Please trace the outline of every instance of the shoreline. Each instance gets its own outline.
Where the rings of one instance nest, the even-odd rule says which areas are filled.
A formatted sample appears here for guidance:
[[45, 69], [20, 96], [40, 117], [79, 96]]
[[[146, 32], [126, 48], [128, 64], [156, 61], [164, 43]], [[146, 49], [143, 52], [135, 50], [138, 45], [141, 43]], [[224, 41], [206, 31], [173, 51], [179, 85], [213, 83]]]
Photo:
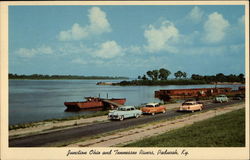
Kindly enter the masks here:
[[122, 86], [160, 86], [177, 85], [181, 86], [186, 85], [221, 85], [245, 85], [245, 82], [212, 82], [208, 82], [201, 80], [183, 79], [176, 79], [178, 80], [172, 79], [174, 80], [155, 80], [157, 81], [149, 80], [140, 80], [124, 81], [111, 83], [107, 83], [103, 82], [103, 85], [107, 85]]
[[[103, 116], [87, 117], [81, 117], [77, 119], [69, 120], [51, 120], [35, 122], [29, 126], [22, 128], [13, 129], [9, 130], [9, 136], [14, 137], [24, 136], [32, 134], [36, 134], [38, 133], [54, 131], [59, 129], [63, 129], [73, 127], [77, 127], [87, 125], [94, 123], [99, 123], [103, 122], [108, 121], [107, 116], [108, 115], [101, 115]], [[169, 110], [178, 108], [181, 104], [182, 103], [172, 103], [170, 104], [165, 104], [164, 107], [165, 105], [168, 109]]]
[[82, 139], [77, 142], [73, 142], [69, 144], [63, 146], [72, 147], [123, 147], [128, 144], [135, 142], [142, 139], [150, 137], [159, 135], [170, 131], [173, 130], [194, 124], [194, 123], [225, 114], [239, 109], [245, 108], [245, 103], [241, 103], [241, 104], [232, 105], [228, 107], [216, 108], [218, 109], [202, 112], [198, 112], [191, 115], [186, 115], [182, 116], [172, 119], [166, 121], [154, 122], [147, 124], [141, 125], [134, 128], [125, 129], [123, 130], [110, 133], [103, 134], [100, 136], [97, 135], [91, 138], [91, 137], [87, 139]]

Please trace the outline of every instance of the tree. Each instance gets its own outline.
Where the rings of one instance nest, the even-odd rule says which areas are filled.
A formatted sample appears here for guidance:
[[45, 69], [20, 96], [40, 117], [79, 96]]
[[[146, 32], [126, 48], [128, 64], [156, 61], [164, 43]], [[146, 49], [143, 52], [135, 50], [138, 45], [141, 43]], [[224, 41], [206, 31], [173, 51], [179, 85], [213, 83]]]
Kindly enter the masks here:
[[244, 82], [245, 80], [244, 73], [243, 75], [242, 73], [238, 75], [238, 77], [240, 82]]
[[153, 76], [153, 80], [158, 80], [159, 71], [157, 70], [153, 70], [152, 72]]
[[184, 74], [180, 71], [178, 71], [175, 73], [174, 74], [176, 78], [181, 78], [183, 75]]
[[168, 70], [163, 68], [162, 67], [159, 71], [159, 79], [163, 80], [167, 80], [168, 76], [172, 73]]
[[203, 80], [205, 78], [203, 76], [196, 74], [192, 74], [191, 78], [194, 80]]
[[138, 77], [139, 81], [141, 78], [140, 74]]
[[226, 80], [226, 78], [224, 74], [222, 73], [218, 73], [220, 74], [216, 74], [216, 81], [219, 82], [225, 82]]
[[153, 81], [153, 72], [151, 71], [147, 71], [147, 73], [148, 77], [152, 79]]
[[185, 72], [182, 73], [183, 78], [187, 78], [187, 73]]
[[144, 74], [142, 78], [142, 80], [148, 80], [145, 74]]

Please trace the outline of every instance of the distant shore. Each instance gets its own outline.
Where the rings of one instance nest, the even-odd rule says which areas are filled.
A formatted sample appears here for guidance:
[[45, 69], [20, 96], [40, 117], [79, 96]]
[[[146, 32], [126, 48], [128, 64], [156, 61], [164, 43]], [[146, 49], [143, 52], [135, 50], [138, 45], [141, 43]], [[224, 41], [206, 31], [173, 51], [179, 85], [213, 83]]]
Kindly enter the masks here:
[[43, 75], [39, 74], [25, 75], [9, 74], [9, 79], [14, 80], [96, 80], [109, 79], [113, 80], [112, 79], [129, 79], [128, 77], [116, 76], [115, 77], [109, 76], [87, 76], [69, 75]]
[[173, 79], [175, 80], [155, 80], [157, 81], [149, 80], [137, 80], [127, 81], [123, 81], [116, 83], [104, 83], [101, 85], [112, 85], [129, 86], [155, 86], [160, 85], [158, 86], [167, 85], [230, 85], [245, 84], [242, 82], [208, 82], [200, 80], [182, 79], [177, 80]]

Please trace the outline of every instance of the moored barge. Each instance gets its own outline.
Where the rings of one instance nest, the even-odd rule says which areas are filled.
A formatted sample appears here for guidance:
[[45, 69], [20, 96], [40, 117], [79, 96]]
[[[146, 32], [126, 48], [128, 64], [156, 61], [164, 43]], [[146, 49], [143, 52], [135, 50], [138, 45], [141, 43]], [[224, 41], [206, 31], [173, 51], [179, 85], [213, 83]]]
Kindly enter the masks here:
[[245, 94], [244, 87], [239, 87], [239, 89], [237, 90], [232, 90], [232, 88], [201, 88], [183, 89], [172, 89], [155, 91], [155, 97], [165, 101], [167, 101], [171, 99], [179, 99], [194, 98], [205, 97], [214, 96], [220, 94], [232, 95], [239, 94]]
[[84, 109], [82, 110], [93, 110], [91, 109], [102, 110], [111, 109], [125, 104], [126, 100], [126, 98], [117, 98], [107, 99], [95, 97], [85, 97], [86, 101], [72, 102], [64, 102], [64, 104], [67, 108], [66, 111], [72, 111]]

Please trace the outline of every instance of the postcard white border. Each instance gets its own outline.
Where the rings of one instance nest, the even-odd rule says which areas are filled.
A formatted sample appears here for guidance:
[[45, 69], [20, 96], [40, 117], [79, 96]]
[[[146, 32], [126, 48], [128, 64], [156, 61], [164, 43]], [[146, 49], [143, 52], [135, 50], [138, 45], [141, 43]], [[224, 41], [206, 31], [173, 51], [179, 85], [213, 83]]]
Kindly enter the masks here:
[[[227, 1], [229, 2], [221, 1], [88, 1], [84, 2], [76, 1], [52, 1], [36, 2], [32, 1], [22, 2], [13, 2], [0, 2], [0, 16], [1, 20], [0, 35], [0, 49], [1, 53], [0, 62], [0, 84], [1, 92], [0, 90], [1, 122], [1, 151], [0, 149], [1, 159], [12, 159], [10, 160], [19, 159], [44, 159], [48, 160], [53, 159], [106, 159], [155, 159], [249, 159], [249, 35], [249, 11], [249, 3], [246, 1]], [[178, 151], [184, 149], [188, 150], [190, 154], [186, 157], [182, 156], [172, 156], [174, 155], [166, 156], [145, 156], [141, 155], [136, 157], [123, 155], [124, 156], [96, 156], [92, 155], [82, 156], [80, 155], [67, 157], [66, 155], [69, 149], [80, 150], [78, 149], [85, 150], [97, 149], [100, 151], [106, 151], [110, 149], [117, 149], [127, 151], [129, 150], [138, 151], [143, 148], [105, 148], [101, 147], [95, 148], [71, 148], [65, 147], [59, 148], [55, 147], [51, 148], [45, 148], [41, 147], [35, 148], [20, 148], [8, 147], [8, 6], [12, 5], [245, 5], [245, 33], [246, 37], [245, 44], [245, 56], [246, 66], [245, 65], [246, 86], [246, 147], [225, 147], [211, 148], [207, 147], [201, 148], [177, 148], [171, 147], [161, 148], [172, 150], [178, 149]], [[160, 148], [150, 148], [144, 147], [145, 150], [151, 149], [153, 150], [157, 150]]]

